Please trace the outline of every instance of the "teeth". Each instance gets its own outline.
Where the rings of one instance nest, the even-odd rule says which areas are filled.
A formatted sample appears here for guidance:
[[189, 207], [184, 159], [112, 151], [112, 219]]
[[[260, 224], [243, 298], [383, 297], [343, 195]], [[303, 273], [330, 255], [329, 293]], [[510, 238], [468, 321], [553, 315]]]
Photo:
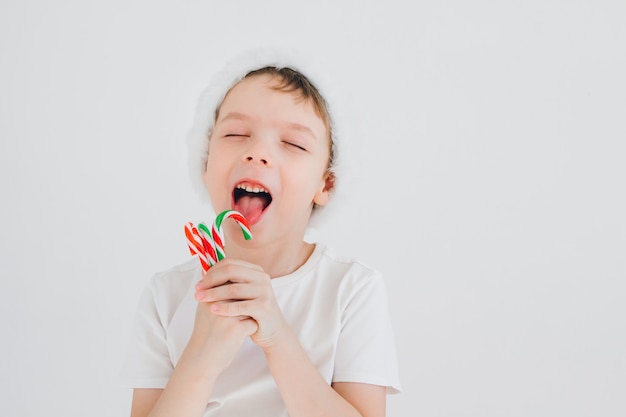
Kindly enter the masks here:
[[236, 188], [245, 190], [245, 191], [253, 193], [257, 193], [264, 192], [262, 193], [267, 193], [269, 192], [265, 189], [257, 186], [253, 187], [249, 185], [242, 184], [238, 184]]

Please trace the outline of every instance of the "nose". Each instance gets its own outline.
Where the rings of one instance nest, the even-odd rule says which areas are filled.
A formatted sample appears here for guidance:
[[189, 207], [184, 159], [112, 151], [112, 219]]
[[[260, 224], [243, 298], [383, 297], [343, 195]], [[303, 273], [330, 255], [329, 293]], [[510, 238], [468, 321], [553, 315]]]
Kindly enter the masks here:
[[250, 143], [249, 147], [245, 150], [244, 154], [244, 158], [245, 162], [250, 163], [259, 163], [265, 166], [271, 165], [270, 150], [271, 145], [268, 141], [263, 138], [254, 138]]
[[252, 156], [247, 156], [245, 161], [252, 162], [256, 160], [257, 160], [264, 165], [268, 165], [268, 160], [265, 158], [255, 158]]

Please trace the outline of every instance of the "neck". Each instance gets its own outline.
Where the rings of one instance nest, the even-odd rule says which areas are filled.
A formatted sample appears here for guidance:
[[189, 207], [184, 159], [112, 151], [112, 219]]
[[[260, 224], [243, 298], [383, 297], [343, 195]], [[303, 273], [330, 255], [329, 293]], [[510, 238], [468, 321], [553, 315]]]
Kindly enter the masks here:
[[272, 278], [288, 275], [296, 270], [304, 264], [314, 250], [314, 245], [304, 241], [302, 236], [298, 239], [293, 239], [286, 243], [283, 241], [270, 242], [261, 244], [255, 244], [254, 237], [252, 241], [246, 241], [240, 236], [232, 236], [227, 236], [226, 251], [228, 257], [239, 259], [258, 265]]

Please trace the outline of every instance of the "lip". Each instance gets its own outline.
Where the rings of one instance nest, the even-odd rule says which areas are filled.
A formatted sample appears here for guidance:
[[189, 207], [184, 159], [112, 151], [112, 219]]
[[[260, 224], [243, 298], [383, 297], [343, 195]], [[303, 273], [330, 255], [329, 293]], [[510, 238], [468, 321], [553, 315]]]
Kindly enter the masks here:
[[[257, 180], [248, 178], [244, 178], [236, 181], [232, 184], [231, 190], [234, 190], [237, 186], [241, 184], [245, 184], [249, 185], [253, 187], [263, 188], [264, 189], [271, 195], [271, 191], [269, 187], [263, 183]], [[231, 202], [234, 203], [234, 201]]]
[[[264, 190], [269, 194], [272, 199], [273, 199], [272, 193], [270, 188], [264, 183], [259, 181], [259, 180], [246, 177], [247, 178], [242, 178], [232, 183], [231, 190], [231, 209], [236, 210], [235, 197], [235, 191], [238, 185], [244, 184], [253, 188], [260, 188]], [[270, 201], [269, 205], [264, 208], [258, 217], [254, 218], [255, 219], [249, 218], [247, 219], [250, 226], [252, 226], [260, 222], [271, 205]]]

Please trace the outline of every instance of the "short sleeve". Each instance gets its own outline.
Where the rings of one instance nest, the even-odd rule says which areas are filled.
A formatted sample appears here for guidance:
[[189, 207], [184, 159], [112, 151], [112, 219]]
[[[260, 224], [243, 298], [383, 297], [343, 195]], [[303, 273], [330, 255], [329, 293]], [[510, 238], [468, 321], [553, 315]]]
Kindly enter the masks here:
[[168, 382], [173, 369], [166, 340], [165, 326], [158, 313], [158, 296], [153, 279], [141, 294], [136, 312], [134, 324], [127, 351], [120, 375], [122, 383], [131, 388], [164, 388]]
[[387, 387], [387, 394], [395, 394], [401, 391], [399, 377], [394, 333], [389, 312], [386, 286], [381, 276], [377, 273], [367, 276], [353, 284], [355, 287], [346, 301], [341, 320], [341, 329], [337, 347], [335, 366], [333, 382], [359, 382]]

